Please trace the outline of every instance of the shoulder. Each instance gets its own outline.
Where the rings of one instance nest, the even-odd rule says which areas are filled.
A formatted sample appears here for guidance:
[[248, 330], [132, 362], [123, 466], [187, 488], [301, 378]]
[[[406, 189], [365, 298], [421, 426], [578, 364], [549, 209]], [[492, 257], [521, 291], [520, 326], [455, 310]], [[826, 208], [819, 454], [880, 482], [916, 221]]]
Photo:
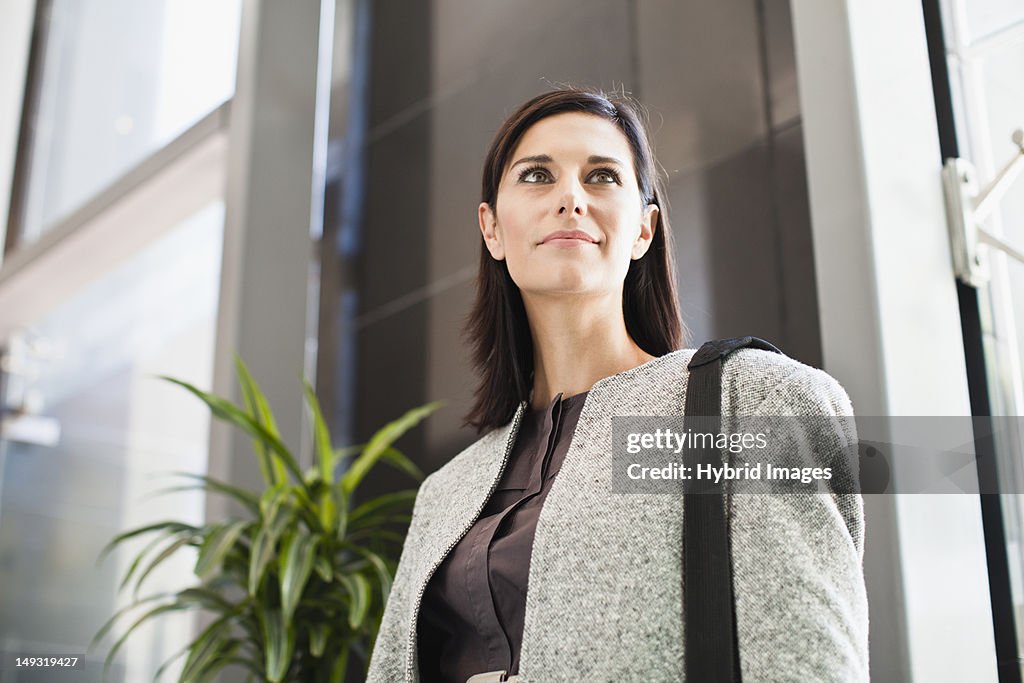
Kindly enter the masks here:
[[734, 414], [814, 415], [819, 414], [844, 415], [853, 416], [853, 410], [849, 397], [839, 382], [825, 371], [805, 364], [782, 354], [756, 349], [741, 349], [729, 355], [723, 365], [723, 410], [728, 405]]

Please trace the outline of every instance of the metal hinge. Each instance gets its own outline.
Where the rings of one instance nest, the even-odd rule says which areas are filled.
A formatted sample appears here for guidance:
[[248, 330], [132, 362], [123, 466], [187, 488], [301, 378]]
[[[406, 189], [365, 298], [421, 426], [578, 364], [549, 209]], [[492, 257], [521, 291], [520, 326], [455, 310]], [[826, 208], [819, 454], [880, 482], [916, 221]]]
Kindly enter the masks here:
[[991, 232], [982, 225], [1024, 166], [1024, 130], [1018, 129], [1011, 136], [1019, 151], [1015, 156], [983, 190], [978, 189], [976, 168], [970, 162], [959, 158], [948, 158], [943, 169], [943, 177], [955, 276], [966, 284], [977, 287], [987, 283], [990, 277], [986, 252], [988, 248], [996, 248], [1024, 264], [1024, 250], [1010, 244]]

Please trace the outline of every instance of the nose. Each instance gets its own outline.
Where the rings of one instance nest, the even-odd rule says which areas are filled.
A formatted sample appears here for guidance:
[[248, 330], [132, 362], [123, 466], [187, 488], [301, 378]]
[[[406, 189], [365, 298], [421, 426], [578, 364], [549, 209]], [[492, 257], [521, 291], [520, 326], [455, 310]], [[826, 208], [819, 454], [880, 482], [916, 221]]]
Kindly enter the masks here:
[[574, 214], [578, 216], [585, 216], [587, 211], [585, 195], [583, 189], [575, 178], [568, 179], [568, 187], [565, 188], [560, 198], [558, 206], [558, 215], [562, 216]]

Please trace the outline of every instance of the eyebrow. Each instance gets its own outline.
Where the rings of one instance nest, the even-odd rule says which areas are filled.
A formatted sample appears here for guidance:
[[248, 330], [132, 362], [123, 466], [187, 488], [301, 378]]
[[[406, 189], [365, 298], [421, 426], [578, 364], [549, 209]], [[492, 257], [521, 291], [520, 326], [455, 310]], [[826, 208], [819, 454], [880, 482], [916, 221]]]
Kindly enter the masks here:
[[[534, 155], [521, 158], [510, 166], [510, 169], [518, 165], [525, 163], [549, 163], [553, 161], [552, 156], [545, 154]], [[595, 155], [591, 155], [587, 160], [589, 164], [608, 163], [613, 163], [622, 166], [622, 162], [614, 157]]]

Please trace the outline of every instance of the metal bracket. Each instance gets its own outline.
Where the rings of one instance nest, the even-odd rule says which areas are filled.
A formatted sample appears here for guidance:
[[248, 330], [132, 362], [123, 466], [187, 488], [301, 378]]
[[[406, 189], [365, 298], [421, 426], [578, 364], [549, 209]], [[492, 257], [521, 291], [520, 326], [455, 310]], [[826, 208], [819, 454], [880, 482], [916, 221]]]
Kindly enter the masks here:
[[1024, 130], [1018, 129], [1010, 137], [1019, 150], [1015, 156], [984, 189], [978, 191], [977, 172], [972, 163], [960, 158], [948, 158], [943, 169], [943, 178], [955, 276], [969, 286], [980, 287], [990, 279], [986, 250], [992, 246], [1024, 264], [1024, 250], [1010, 244], [988, 230], [982, 225], [1024, 166]]

